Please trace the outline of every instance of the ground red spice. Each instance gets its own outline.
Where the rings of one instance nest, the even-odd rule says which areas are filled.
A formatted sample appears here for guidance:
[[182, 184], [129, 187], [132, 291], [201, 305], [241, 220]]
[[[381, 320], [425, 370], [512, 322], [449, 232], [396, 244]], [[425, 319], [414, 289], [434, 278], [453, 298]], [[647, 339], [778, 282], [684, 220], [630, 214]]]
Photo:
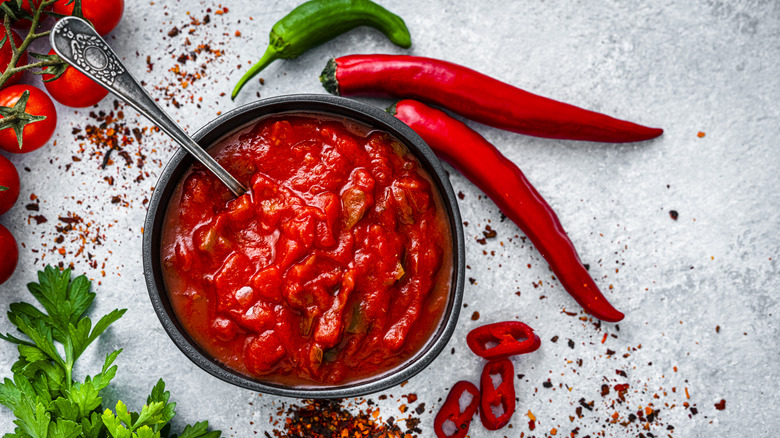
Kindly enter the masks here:
[[[410, 413], [404, 418], [387, 417], [386, 421], [382, 419], [380, 409], [372, 399], [355, 399], [353, 400], [306, 400], [299, 404], [278, 407], [276, 414], [271, 416], [269, 420], [274, 429], [263, 433], [266, 438], [350, 438], [354, 437], [377, 438], [416, 438], [421, 436], [420, 419]], [[417, 400], [416, 394], [403, 395], [410, 403]], [[420, 404], [414, 412], [418, 415], [425, 411], [424, 404]], [[405, 403], [399, 406], [402, 413], [409, 412]]]

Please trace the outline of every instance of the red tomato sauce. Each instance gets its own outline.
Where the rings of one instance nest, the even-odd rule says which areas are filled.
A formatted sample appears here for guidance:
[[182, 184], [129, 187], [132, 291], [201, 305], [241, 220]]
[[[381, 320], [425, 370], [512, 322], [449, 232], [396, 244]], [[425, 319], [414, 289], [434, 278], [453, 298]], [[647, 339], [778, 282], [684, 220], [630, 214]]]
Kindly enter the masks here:
[[162, 257], [165, 282], [176, 315], [191, 337], [208, 353], [232, 369], [263, 380], [299, 386], [336, 384], [364, 379], [392, 370], [420, 350], [438, 327], [449, 295], [452, 267], [452, 245], [447, 217], [440, 196], [413, 155], [392, 136], [351, 121], [310, 114], [270, 116], [221, 140], [211, 151], [215, 158], [251, 190], [235, 200], [217, 178], [197, 164], [184, 175], [169, 205], [163, 229]]

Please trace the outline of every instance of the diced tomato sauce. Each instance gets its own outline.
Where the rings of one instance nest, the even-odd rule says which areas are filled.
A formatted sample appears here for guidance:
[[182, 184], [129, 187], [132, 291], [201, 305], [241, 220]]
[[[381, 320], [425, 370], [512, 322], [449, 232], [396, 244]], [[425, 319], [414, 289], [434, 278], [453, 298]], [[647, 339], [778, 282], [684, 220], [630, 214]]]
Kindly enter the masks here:
[[166, 286], [177, 317], [190, 336], [215, 359], [240, 372], [263, 380], [299, 386], [336, 384], [365, 379], [394, 369], [421, 349], [439, 326], [450, 289], [452, 262], [451, 234], [441, 198], [412, 154], [394, 137], [351, 121], [310, 114], [270, 116], [224, 139], [210, 151], [218, 161], [251, 190], [236, 200], [214, 176], [197, 164], [187, 172], [177, 188], [167, 212], [163, 233], [162, 258]]

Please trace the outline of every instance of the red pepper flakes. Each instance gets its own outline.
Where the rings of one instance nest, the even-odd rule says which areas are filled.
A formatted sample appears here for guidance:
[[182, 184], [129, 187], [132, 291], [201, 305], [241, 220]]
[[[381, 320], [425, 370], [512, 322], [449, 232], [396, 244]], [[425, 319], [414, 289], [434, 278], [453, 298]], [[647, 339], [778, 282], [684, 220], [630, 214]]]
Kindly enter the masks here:
[[[300, 405], [291, 405], [285, 408], [284, 404], [277, 409], [276, 416], [272, 415], [269, 420], [274, 427], [272, 431], [263, 433], [266, 438], [345, 438], [360, 437], [383, 438], [418, 438], [423, 432], [419, 429], [420, 419], [411, 416], [397, 420], [393, 417], [389, 417], [385, 422], [380, 418], [381, 412], [371, 399], [352, 399], [351, 402], [346, 400], [306, 400]], [[358, 405], [363, 407], [355, 412]], [[401, 423], [405, 423], [405, 427], [400, 427]], [[407, 405], [402, 405], [405, 411]]]
[[414, 393], [409, 393], [411, 394], [403, 395], [402, 398], [407, 398], [408, 403], [414, 403], [416, 402], [418, 398], [416, 394]]
[[721, 410], [721, 411], [726, 409], [726, 403], [725, 399], [721, 399], [719, 402], [715, 403], [715, 407], [717, 410]]
[[697, 136], [700, 138], [704, 138], [706, 134], [704, 133], [706, 132], [700, 131], [697, 134]]

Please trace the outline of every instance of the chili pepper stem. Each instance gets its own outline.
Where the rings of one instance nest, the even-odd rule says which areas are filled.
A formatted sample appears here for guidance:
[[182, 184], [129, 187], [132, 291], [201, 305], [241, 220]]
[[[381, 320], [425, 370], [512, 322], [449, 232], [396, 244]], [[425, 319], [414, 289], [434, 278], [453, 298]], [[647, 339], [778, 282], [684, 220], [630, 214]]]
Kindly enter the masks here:
[[248, 81], [258, 74], [269, 65], [276, 60], [281, 58], [279, 51], [272, 45], [269, 45], [267, 49], [259, 61], [252, 66], [241, 78], [232, 92], [231, 97], [234, 100], [239, 92]]
[[[338, 87], [338, 81], [336, 75], [337, 65], [335, 59], [331, 58], [327, 63], [326, 66], [320, 76], [319, 79], [325, 89], [330, 93], [336, 95], [340, 95]], [[392, 106], [393, 109], [391, 115], [394, 115], [395, 109], [395, 105]], [[391, 110], [388, 108], [388, 113]]]

